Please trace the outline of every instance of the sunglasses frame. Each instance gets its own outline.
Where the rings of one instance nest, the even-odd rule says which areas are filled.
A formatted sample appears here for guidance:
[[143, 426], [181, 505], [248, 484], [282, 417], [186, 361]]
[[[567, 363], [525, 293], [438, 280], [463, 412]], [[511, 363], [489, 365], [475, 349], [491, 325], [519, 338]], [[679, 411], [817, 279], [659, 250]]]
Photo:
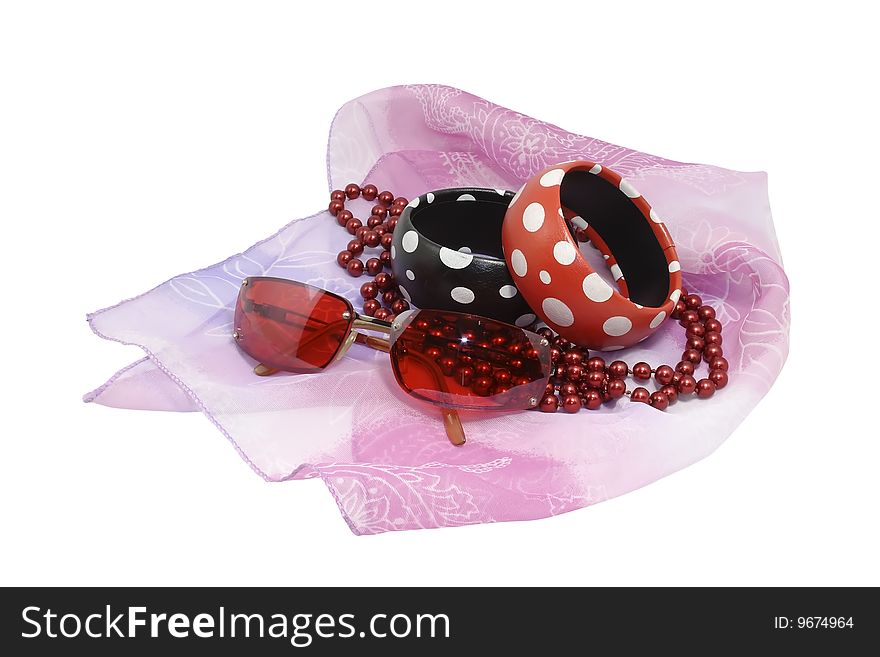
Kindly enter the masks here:
[[[324, 366], [314, 366], [314, 372], [322, 371], [335, 362], [341, 359], [354, 343], [358, 343], [389, 354], [397, 337], [403, 332], [420, 311], [416, 309], [407, 311], [390, 322], [357, 313], [349, 300], [337, 294], [296, 280], [264, 276], [243, 278], [239, 295], [243, 295], [245, 289], [255, 280], [265, 280], [304, 287], [334, 298], [342, 302], [346, 309], [340, 317], [348, 322], [348, 332], [337, 350]], [[444, 427], [451, 444], [458, 446], [465, 444], [466, 438], [457, 409], [408, 392], [408, 395], [440, 408], [442, 412]], [[270, 376], [285, 370], [258, 363], [253, 369], [254, 373], [259, 376]], [[243, 330], [236, 325], [232, 333], [233, 339], [239, 344], [243, 336]], [[535, 333], [539, 346], [549, 350], [549, 341]], [[441, 376], [436, 381], [438, 390], [448, 392]], [[388, 338], [365, 334], [362, 330], [376, 331], [385, 334]], [[392, 362], [392, 369], [399, 386], [404, 386], [398, 375], [397, 369]], [[528, 400], [531, 407], [537, 406], [538, 399], [533, 397]], [[257, 304], [245, 297], [243, 303], [250, 303], [252, 311]], [[527, 333], [534, 333], [520, 327], [513, 327]], [[547, 375], [548, 382], [552, 374], [552, 366]], [[504, 323], [491, 320], [500, 324]]]

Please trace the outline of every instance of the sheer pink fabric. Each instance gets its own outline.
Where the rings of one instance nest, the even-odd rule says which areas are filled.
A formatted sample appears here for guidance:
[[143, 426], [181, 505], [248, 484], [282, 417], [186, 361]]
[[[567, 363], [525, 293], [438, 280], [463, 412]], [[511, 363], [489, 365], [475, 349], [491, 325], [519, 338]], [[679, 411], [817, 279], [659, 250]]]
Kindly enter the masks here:
[[[360, 280], [349, 277], [334, 262], [342, 240], [334, 219], [325, 211], [291, 222], [274, 235], [223, 262], [176, 277], [139, 296], [87, 317], [98, 336], [143, 348], [146, 357], [128, 366], [84, 399], [111, 406], [176, 411], [202, 410], [255, 471], [270, 482], [321, 476], [354, 533], [363, 534], [396, 530], [539, 518], [574, 510], [632, 490], [699, 460], [716, 449], [772, 385], [784, 362], [788, 350], [789, 296], [767, 198], [766, 175], [676, 162], [571, 133], [447, 86], [417, 85], [378, 90], [341, 107], [331, 127], [327, 160], [329, 188], [340, 188], [350, 181], [368, 181], [411, 198], [427, 190], [459, 185], [517, 189], [528, 176], [549, 164], [579, 158], [595, 160], [629, 177], [663, 217], [676, 241], [687, 287], [715, 306], [724, 325], [724, 352], [731, 365], [731, 384], [710, 401], [688, 400], [663, 412], [624, 400], [599, 411], [549, 415], [529, 410], [511, 414], [464, 414], [469, 443], [460, 449], [447, 443], [438, 412], [409, 400], [396, 386], [385, 354], [355, 346], [329, 375], [280, 375], [262, 379], [251, 374], [252, 363], [236, 349], [231, 339], [233, 304], [243, 276], [268, 275], [293, 278], [340, 293], [357, 303]], [[620, 354], [628, 361], [677, 362], [681, 349], [681, 328], [669, 321], [653, 338]]]

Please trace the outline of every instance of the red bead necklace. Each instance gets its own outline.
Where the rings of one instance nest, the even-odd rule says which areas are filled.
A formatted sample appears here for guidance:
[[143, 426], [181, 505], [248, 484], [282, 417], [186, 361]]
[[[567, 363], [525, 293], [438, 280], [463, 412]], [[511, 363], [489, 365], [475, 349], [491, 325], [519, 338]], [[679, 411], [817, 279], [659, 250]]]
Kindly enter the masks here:
[[[545, 326], [536, 331], [551, 343], [551, 357], [555, 370], [538, 405], [542, 412], [555, 412], [560, 408], [572, 414], [583, 408], [594, 409], [627, 395], [631, 401], [647, 403], [659, 410], [664, 410], [680, 398], [695, 395], [702, 400], [708, 398], [728, 384], [728, 362], [723, 356], [722, 326], [711, 306], [703, 304], [701, 297], [682, 288], [682, 294], [671, 316], [685, 329], [686, 344], [679, 363], [674, 368], [665, 364], [655, 368], [644, 362], [636, 363], [631, 369], [624, 361], [616, 360], [607, 364], [603, 358], [589, 355], [588, 349], [570, 343]], [[393, 232], [408, 200], [369, 184], [362, 187], [353, 183], [331, 193], [328, 210], [353, 238], [337, 256], [337, 263], [353, 277], [359, 277], [366, 273], [375, 278], [361, 285], [360, 293], [364, 300], [363, 311], [366, 315], [390, 321], [411, 307], [401, 295], [393, 274], [383, 270], [391, 268], [390, 250]], [[366, 225], [345, 208], [345, 201], [357, 199], [360, 195], [369, 202], [376, 201]], [[629, 392], [626, 382], [628, 376], [639, 382], [656, 381], [657, 389], [652, 393], [640, 385]], [[704, 360], [708, 369], [707, 377], [695, 378], [696, 369]], [[378, 256], [368, 258], [365, 263], [361, 259], [367, 249], [378, 249]], [[575, 235], [579, 242], [587, 241], [586, 234], [578, 228]]]

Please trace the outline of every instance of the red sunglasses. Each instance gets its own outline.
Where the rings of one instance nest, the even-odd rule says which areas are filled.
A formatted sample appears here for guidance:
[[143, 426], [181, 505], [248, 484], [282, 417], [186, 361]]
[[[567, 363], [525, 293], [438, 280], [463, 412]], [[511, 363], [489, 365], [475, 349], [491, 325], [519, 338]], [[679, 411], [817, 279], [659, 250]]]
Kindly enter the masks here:
[[[464, 432], [456, 409], [497, 410], [519, 410], [535, 407], [543, 394], [552, 372], [549, 341], [538, 334], [512, 325], [473, 315], [440, 310], [409, 310], [389, 322], [358, 314], [348, 300], [335, 294], [297, 281], [268, 277], [249, 277], [242, 282], [235, 310], [233, 337], [242, 351], [258, 361], [254, 372], [263, 377], [281, 371], [314, 374], [340, 358], [354, 342], [389, 353], [395, 378], [402, 389], [412, 397], [444, 408], [444, 423], [449, 440], [456, 445], [465, 444]], [[382, 332], [388, 338], [362, 334], [358, 329]]]

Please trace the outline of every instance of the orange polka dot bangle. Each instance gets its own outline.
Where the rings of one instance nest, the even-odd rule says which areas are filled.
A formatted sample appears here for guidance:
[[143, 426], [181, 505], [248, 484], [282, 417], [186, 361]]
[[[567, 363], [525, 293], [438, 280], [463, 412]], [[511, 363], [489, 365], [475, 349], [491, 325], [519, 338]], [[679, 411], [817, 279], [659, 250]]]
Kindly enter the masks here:
[[[633, 186], [616, 172], [594, 162], [579, 160], [548, 167], [526, 182], [513, 199], [505, 215], [502, 230], [503, 251], [514, 281], [524, 298], [544, 322], [568, 340], [592, 349], [611, 351], [631, 346], [650, 336], [671, 314], [681, 295], [682, 284], [680, 266], [672, 238], [657, 214]], [[596, 271], [578, 247], [577, 235], [590, 242], [602, 255], [608, 270], [606, 277]]]

